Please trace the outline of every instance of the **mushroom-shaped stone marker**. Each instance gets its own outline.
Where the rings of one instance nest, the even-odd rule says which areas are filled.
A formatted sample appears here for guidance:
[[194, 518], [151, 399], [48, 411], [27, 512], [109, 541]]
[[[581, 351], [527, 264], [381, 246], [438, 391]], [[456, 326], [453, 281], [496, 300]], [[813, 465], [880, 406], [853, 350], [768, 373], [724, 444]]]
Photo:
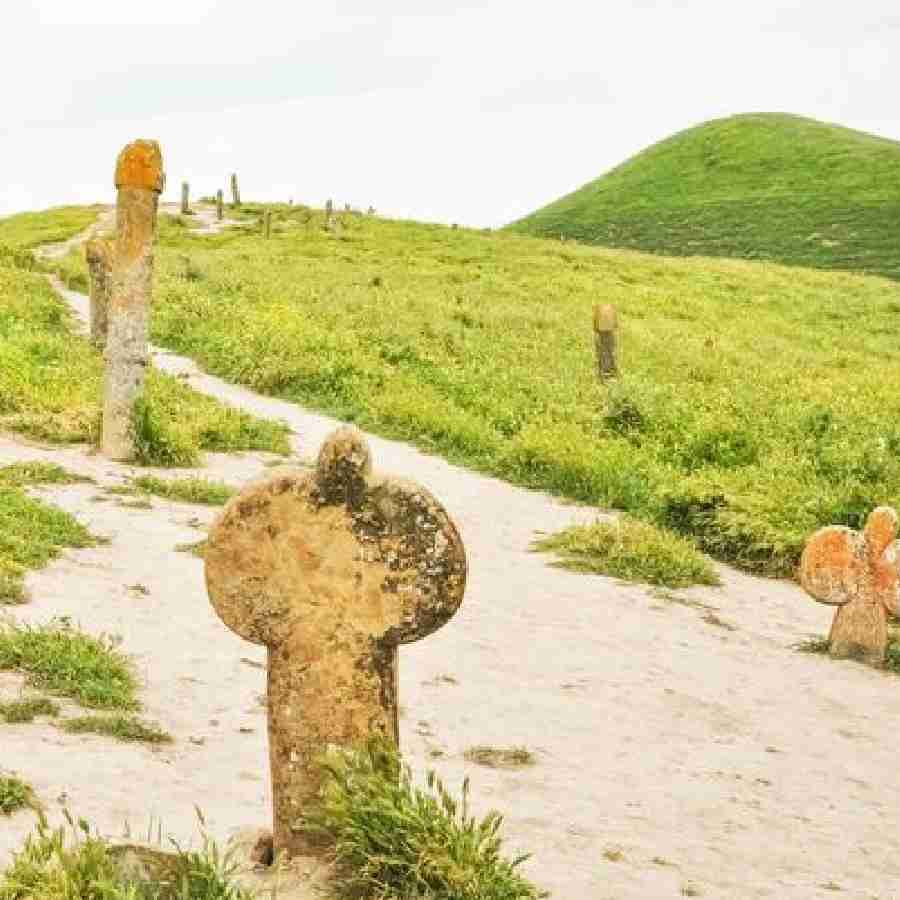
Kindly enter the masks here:
[[841, 526], [832, 526], [821, 529], [810, 538], [803, 552], [800, 565], [800, 581], [805, 590], [818, 601], [838, 607], [829, 636], [830, 655], [839, 658], [856, 657], [875, 665], [883, 664], [887, 642], [887, 614], [897, 615], [900, 610], [900, 573], [898, 569], [897, 514], [891, 507], [878, 507], [870, 514], [863, 533]]
[[352, 747], [379, 733], [398, 743], [397, 645], [422, 639], [445, 624], [461, 606], [467, 573], [465, 550], [454, 523], [436, 499], [421, 486], [401, 479], [372, 475], [370, 449], [358, 430], [344, 426], [330, 435], [321, 448], [314, 471], [283, 468], [250, 485], [228, 503], [213, 524], [204, 555], [208, 593], [216, 613], [237, 635], [268, 647], [268, 704], [275, 852], [312, 855], [322, 844], [302, 829], [304, 811], [321, 788], [317, 759], [328, 747]]

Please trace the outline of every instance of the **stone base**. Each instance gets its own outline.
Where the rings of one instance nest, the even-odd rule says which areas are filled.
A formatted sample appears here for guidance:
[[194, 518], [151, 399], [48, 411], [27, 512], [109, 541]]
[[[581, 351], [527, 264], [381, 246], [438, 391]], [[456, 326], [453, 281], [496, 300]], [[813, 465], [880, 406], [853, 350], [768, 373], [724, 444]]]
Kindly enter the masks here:
[[[321, 900], [327, 896], [332, 867], [327, 863], [315, 858], [296, 857], [271, 866], [272, 836], [271, 830], [256, 828], [243, 828], [228, 841], [226, 851], [238, 867], [234, 877], [235, 883], [248, 890], [259, 900]], [[160, 882], [173, 882], [177, 854], [155, 845], [121, 840], [109, 842], [111, 850], [127, 870], [140, 878]]]

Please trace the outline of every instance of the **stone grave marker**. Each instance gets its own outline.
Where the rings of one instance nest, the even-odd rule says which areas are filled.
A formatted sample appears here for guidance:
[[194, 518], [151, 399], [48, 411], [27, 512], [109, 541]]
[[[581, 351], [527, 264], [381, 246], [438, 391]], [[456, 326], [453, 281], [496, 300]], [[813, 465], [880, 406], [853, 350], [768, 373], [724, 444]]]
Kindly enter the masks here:
[[112, 256], [112, 247], [107, 240], [100, 238], [92, 238], [85, 244], [85, 255], [90, 277], [90, 338], [92, 343], [101, 350], [105, 348], [107, 335], [109, 295], [111, 278]]
[[302, 830], [304, 810], [320, 791], [319, 757], [330, 747], [352, 747], [380, 734], [398, 743], [398, 645], [422, 639], [448, 622], [462, 603], [467, 573], [465, 551], [455, 525], [438, 501], [424, 487], [401, 479], [374, 475], [368, 444], [356, 429], [344, 426], [323, 443], [314, 471], [283, 468], [248, 486], [228, 503], [212, 526], [205, 555], [206, 579], [210, 600], [221, 620], [240, 637], [268, 647], [268, 707], [275, 852], [314, 856], [320, 843]]
[[877, 666], [884, 662], [887, 643], [887, 616], [900, 614], [900, 573], [898, 569], [897, 514], [891, 507], [878, 507], [870, 514], [862, 533], [843, 526], [831, 526], [821, 529], [810, 538], [802, 554], [800, 566], [800, 581], [805, 590], [816, 600], [837, 607], [829, 637], [830, 654], [837, 658], [859, 658]]
[[115, 175], [117, 194], [116, 228], [109, 294], [101, 447], [103, 454], [114, 460], [129, 460], [135, 455], [132, 421], [134, 405], [142, 393], [149, 360], [148, 334], [153, 265], [153, 244], [157, 226], [158, 199], [164, 185], [161, 151], [156, 141], [138, 140], [126, 146], [118, 157]]

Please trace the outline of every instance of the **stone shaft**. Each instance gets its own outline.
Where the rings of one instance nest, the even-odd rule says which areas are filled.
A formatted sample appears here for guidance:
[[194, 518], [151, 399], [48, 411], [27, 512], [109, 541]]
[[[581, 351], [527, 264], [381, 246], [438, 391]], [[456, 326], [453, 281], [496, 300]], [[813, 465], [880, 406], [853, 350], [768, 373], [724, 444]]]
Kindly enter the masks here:
[[266, 239], [271, 238], [271, 234], [272, 214], [270, 209], [266, 209], [264, 215], [264, 235]]
[[223, 193], [222, 189], [218, 189], [216, 197], [216, 216], [218, 221], [222, 221], [224, 216], [223, 201]]
[[163, 186], [162, 159], [156, 142], [138, 141], [125, 148], [119, 159], [116, 180], [118, 190], [116, 230], [109, 300], [101, 448], [104, 455], [115, 460], [127, 460], [134, 456], [133, 416], [135, 403], [142, 394], [149, 359], [148, 342], [149, 311], [152, 286], [153, 244], [156, 230], [158, 198]]
[[188, 182], [183, 182], [181, 190], [181, 214], [190, 214], [189, 197], [190, 190]]
[[601, 381], [616, 377], [618, 373], [617, 350], [617, 315], [614, 305], [596, 305], [594, 309], [593, 324], [598, 375]]
[[320, 845], [302, 828], [307, 810], [321, 788], [320, 758], [329, 747], [357, 747], [378, 734], [398, 743], [397, 644], [421, 639], [445, 624], [459, 608], [465, 588], [466, 562], [461, 539], [443, 508], [424, 488], [401, 480], [371, 475], [368, 447], [355, 429], [340, 429], [323, 444], [315, 472], [285, 469], [249, 486], [226, 506], [212, 526], [205, 556], [207, 586], [212, 605], [226, 625], [242, 637], [268, 647], [269, 737], [275, 848], [291, 855], [316, 853]]
[[231, 179], [232, 205], [237, 209], [241, 204], [237, 173], [233, 173]]
[[90, 338], [93, 344], [101, 350], [105, 348], [107, 337], [109, 296], [111, 284], [112, 248], [108, 241], [97, 238], [88, 241], [85, 247], [85, 255], [90, 277]]

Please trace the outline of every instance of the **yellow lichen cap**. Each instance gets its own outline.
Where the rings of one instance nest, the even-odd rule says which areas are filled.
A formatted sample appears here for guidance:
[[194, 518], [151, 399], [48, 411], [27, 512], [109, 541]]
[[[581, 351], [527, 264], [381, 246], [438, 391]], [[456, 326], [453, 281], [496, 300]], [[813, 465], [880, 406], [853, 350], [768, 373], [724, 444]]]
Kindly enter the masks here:
[[161, 193], [164, 186], [164, 177], [161, 151], [157, 141], [141, 139], [128, 144], [121, 152], [117, 160], [115, 175], [115, 188], [131, 187], [143, 188]]

